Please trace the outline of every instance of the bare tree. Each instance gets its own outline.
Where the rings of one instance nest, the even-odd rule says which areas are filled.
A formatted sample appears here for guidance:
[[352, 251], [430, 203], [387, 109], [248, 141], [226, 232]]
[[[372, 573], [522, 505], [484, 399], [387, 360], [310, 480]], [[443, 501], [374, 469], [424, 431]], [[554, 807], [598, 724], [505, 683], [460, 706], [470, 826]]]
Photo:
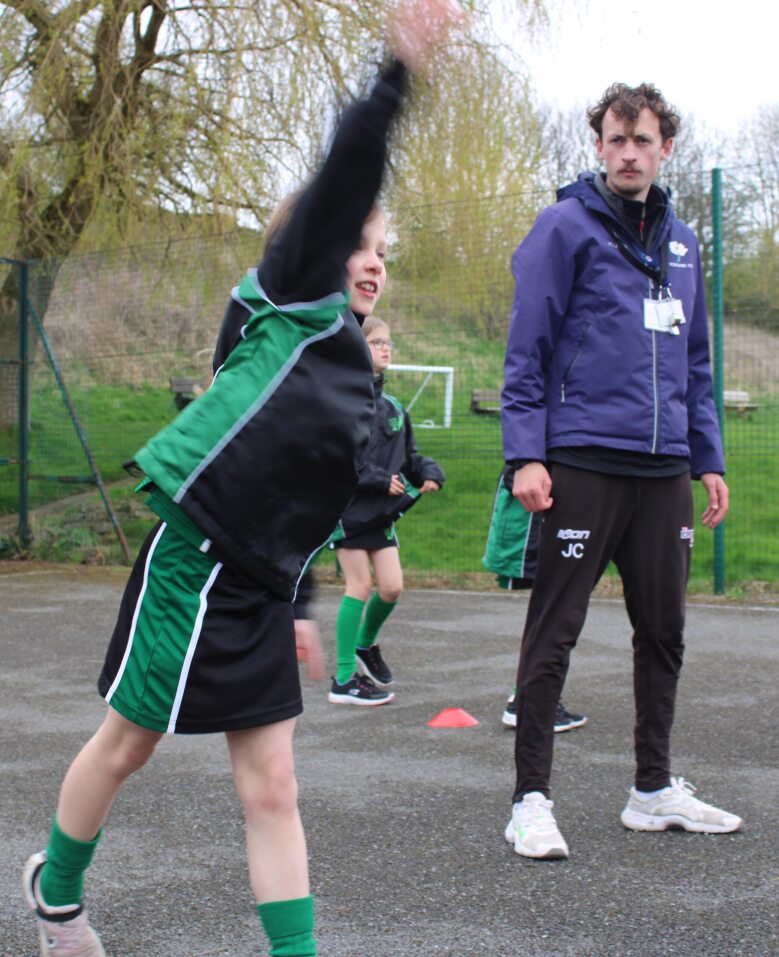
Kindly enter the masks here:
[[761, 325], [779, 332], [779, 144], [779, 103], [763, 107], [748, 121], [744, 123], [734, 144], [729, 165], [723, 172], [724, 194], [732, 197], [738, 213], [736, 239], [726, 259], [725, 280], [726, 310], [731, 317]]
[[538, 185], [552, 197], [557, 189], [575, 180], [580, 172], [598, 169], [599, 163], [594, 144], [595, 135], [588, 125], [585, 104], [580, 104], [565, 111], [547, 106], [541, 107], [540, 118], [542, 137], [542, 161], [537, 171]]

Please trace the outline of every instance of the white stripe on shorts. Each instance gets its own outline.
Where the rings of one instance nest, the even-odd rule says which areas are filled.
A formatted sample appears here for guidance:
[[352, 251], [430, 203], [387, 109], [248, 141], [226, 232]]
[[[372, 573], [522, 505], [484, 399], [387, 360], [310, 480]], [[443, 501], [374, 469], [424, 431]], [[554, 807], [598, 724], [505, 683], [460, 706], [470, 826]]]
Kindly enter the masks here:
[[122, 661], [112, 684], [105, 696], [105, 701], [109, 703], [124, 674], [132, 649], [138, 619], [146, 590], [147, 591], [149, 570], [153, 554], [162, 535], [167, 528], [167, 524], [163, 522], [160, 527], [149, 549], [144, 567], [143, 584], [135, 608], [129, 634]]
[[200, 605], [181, 672], [177, 689], [166, 733], [174, 733], [177, 719], [183, 697], [192, 660], [201, 634], [203, 621], [208, 607], [207, 596], [223, 566], [222, 563], [216, 563], [207, 581], [200, 592]]

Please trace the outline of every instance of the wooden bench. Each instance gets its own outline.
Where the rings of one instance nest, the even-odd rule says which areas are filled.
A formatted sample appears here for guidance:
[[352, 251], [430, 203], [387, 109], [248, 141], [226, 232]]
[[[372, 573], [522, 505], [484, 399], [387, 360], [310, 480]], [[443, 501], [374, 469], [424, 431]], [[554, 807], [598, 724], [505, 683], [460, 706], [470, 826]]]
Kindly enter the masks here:
[[472, 389], [470, 407], [473, 412], [480, 414], [496, 414], [500, 412], [500, 404], [501, 388]]
[[742, 390], [724, 390], [723, 395], [723, 402], [725, 411], [733, 411], [742, 416], [747, 416], [750, 412], [754, 411], [758, 408], [758, 404], [751, 402], [749, 392]]
[[174, 395], [174, 404], [178, 410], [182, 410], [192, 401], [204, 392], [204, 386], [201, 379], [192, 377], [170, 377], [169, 381], [171, 390]]

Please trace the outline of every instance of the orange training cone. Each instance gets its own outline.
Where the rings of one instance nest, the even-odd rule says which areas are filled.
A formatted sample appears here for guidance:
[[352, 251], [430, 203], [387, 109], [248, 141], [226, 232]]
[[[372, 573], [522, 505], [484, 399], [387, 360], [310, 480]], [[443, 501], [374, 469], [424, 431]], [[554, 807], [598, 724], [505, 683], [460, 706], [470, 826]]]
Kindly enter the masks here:
[[475, 726], [479, 724], [478, 720], [473, 717], [464, 710], [459, 708], [450, 707], [444, 709], [427, 723], [428, 726], [436, 728], [459, 728]]

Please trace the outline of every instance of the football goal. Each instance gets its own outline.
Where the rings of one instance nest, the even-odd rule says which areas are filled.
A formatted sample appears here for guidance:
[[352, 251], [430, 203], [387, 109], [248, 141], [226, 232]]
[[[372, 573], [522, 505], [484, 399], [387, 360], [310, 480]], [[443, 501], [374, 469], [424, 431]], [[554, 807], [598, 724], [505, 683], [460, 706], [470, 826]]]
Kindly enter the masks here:
[[389, 389], [393, 394], [397, 392], [399, 398], [411, 416], [415, 428], [451, 428], [454, 380], [454, 366], [415, 365], [411, 364], [391, 364], [388, 369], [392, 376], [392, 384]]

